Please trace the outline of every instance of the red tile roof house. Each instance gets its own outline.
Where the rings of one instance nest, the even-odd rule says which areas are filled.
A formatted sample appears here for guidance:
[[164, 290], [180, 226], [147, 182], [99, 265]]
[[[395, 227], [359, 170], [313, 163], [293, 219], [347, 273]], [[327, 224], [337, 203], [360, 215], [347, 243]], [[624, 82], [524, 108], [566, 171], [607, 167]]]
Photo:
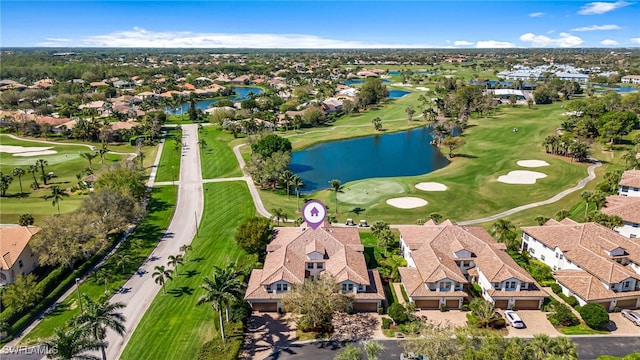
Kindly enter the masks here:
[[384, 292], [378, 270], [367, 269], [364, 256], [364, 248], [360, 241], [359, 232], [354, 228], [333, 227], [327, 223], [313, 230], [304, 223], [299, 227], [279, 227], [275, 229], [273, 239], [267, 247], [267, 253], [264, 263], [263, 269], [254, 269], [251, 274], [246, 291], [245, 298], [255, 311], [275, 312], [284, 310], [280, 301], [293, 284], [301, 284], [307, 279], [316, 278], [325, 274], [332, 275], [340, 285], [343, 293], [352, 293], [355, 299], [353, 306], [353, 311], [376, 311], [385, 301]]
[[[631, 238], [636, 238], [640, 237], [640, 197], [622, 196], [612, 196], [607, 197], [605, 207], [601, 209], [602, 213], [609, 215], [616, 215], [623, 219], [623, 227], [617, 227], [613, 230], [626, 237]], [[640, 244], [640, 240], [636, 243]]]
[[400, 246], [409, 266], [399, 268], [402, 282], [410, 301], [415, 303], [416, 307], [424, 309], [437, 309], [443, 306], [449, 309], [458, 309], [462, 306], [463, 300], [469, 296], [467, 288], [475, 283], [482, 287], [482, 297], [494, 304], [496, 308], [539, 309], [547, 295], [530, 275], [523, 269], [506, 253], [504, 244], [498, 243], [481, 227], [465, 227], [457, 225], [448, 220], [439, 225], [430, 220], [422, 226], [400, 226]]
[[560, 222], [549, 220], [544, 226], [523, 227], [522, 249], [529, 252], [530, 256], [547, 264], [554, 270], [554, 277], [566, 296], [575, 296], [581, 306], [587, 303], [599, 303], [611, 312], [616, 308], [640, 308], [640, 244], [615, 232], [597, 223], [578, 223], [566, 218]]
[[41, 229], [37, 227], [12, 225], [2, 225], [0, 228], [0, 286], [4, 286], [13, 283], [18, 275], [31, 273], [38, 265], [38, 259], [29, 247], [29, 240]]
[[623, 173], [621, 179], [619, 183], [619, 188], [618, 195], [623, 196], [636, 197], [640, 197], [640, 170], [628, 170]]

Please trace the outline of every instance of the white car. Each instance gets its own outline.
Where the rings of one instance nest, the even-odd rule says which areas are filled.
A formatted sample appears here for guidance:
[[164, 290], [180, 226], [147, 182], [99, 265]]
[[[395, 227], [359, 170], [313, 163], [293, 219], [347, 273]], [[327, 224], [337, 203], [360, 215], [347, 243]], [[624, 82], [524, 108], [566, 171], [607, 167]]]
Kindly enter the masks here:
[[524, 323], [515, 311], [508, 310], [504, 312], [505, 317], [511, 326], [518, 329], [526, 327]]
[[632, 311], [628, 309], [623, 309], [621, 312], [624, 317], [628, 319], [637, 326], [640, 326], [640, 314], [636, 312]]

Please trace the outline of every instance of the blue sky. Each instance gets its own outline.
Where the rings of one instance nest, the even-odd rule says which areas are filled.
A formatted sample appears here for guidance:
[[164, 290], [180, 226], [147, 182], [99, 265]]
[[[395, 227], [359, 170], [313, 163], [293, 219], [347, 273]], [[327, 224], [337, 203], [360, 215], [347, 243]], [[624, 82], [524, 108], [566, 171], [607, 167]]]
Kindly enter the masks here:
[[0, 5], [0, 42], [2, 47], [50, 46], [55, 47], [136, 47], [205, 48], [228, 47], [268, 48], [425, 48], [576, 47], [640, 47], [640, 4], [627, 0], [590, 2], [584, 1], [303, 1], [59, 1], [1, 0]]

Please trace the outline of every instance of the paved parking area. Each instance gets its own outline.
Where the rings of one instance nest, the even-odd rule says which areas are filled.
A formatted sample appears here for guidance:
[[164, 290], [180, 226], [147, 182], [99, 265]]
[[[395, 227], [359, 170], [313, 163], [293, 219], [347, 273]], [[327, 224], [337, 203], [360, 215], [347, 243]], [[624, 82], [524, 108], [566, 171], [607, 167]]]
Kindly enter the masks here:
[[274, 350], [289, 346], [295, 339], [296, 334], [295, 325], [288, 314], [282, 315], [275, 313], [266, 313], [254, 312], [248, 322], [245, 334], [244, 344], [239, 358], [244, 360], [253, 359], [263, 359], [270, 355]]
[[[637, 326], [627, 319], [623, 317], [622, 313], [610, 313], [610, 326], [611, 334], [617, 336], [640, 336], [640, 326]], [[635, 311], [638, 312], [638, 310]]]
[[[532, 337], [537, 334], [545, 334], [551, 336], [557, 336], [561, 335], [548, 320], [546, 316], [547, 313], [537, 310], [518, 310], [517, 313], [524, 323], [526, 327], [522, 329], [517, 329], [508, 325], [507, 328], [509, 337]], [[503, 316], [504, 318], [504, 310], [498, 310]]]
[[448, 310], [444, 312], [437, 310], [420, 310], [416, 312], [416, 316], [422, 317], [426, 316], [427, 320], [429, 320], [438, 323], [449, 323], [454, 326], [465, 326], [467, 321], [466, 314], [469, 312], [465, 312], [458, 310]]

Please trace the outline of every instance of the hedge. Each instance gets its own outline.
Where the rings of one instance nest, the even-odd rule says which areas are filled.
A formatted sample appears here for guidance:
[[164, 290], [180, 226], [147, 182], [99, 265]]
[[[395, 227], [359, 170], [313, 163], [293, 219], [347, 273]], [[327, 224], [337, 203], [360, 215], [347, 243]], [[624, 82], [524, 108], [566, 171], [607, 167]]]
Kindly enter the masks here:
[[582, 307], [578, 310], [580, 314], [586, 325], [593, 329], [600, 330], [606, 330], [609, 322], [609, 316], [608, 312], [602, 305], [594, 303], [589, 303]]

